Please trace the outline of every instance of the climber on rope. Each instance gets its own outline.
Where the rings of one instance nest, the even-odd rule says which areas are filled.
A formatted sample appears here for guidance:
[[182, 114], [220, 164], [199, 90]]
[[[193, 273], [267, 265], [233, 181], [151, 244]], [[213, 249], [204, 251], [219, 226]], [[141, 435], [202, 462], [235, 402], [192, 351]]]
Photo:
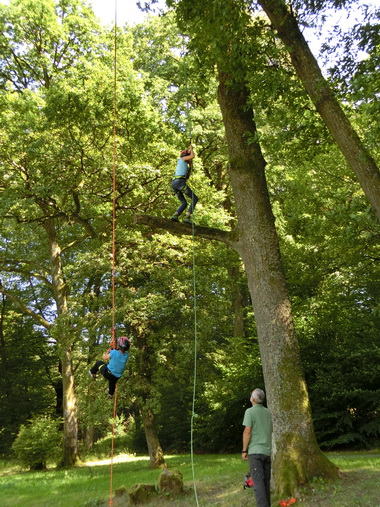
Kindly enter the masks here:
[[108, 397], [112, 398], [115, 392], [116, 384], [119, 379], [122, 375], [124, 371], [129, 358], [130, 339], [123, 336], [117, 340], [115, 349], [109, 349], [102, 357], [103, 360], [97, 360], [94, 365], [89, 371], [89, 373], [94, 380], [99, 371], [103, 377], [108, 380], [109, 384], [108, 393]]
[[177, 222], [179, 221], [179, 217], [187, 207], [187, 202], [185, 195], [192, 199], [183, 222], [188, 224], [192, 224], [191, 216], [198, 200], [196, 195], [187, 184], [187, 181], [190, 176], [192, 167], [192, 161], [195, 156], [191, 143], [187, 150], [182, 150], [178, 159], [174, 177], [171, 184], [173, 190], [181, 203], [179, 207], [171, 218], [171, 220]]

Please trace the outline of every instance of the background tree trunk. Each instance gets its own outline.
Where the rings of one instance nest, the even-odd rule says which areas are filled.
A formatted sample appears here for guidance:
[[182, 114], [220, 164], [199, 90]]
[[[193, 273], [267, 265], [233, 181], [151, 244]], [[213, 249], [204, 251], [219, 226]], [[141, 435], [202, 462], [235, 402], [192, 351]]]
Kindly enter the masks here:
[[[75, 391], [74, 375], [71, 358], [71, 345], [72, 337], [68, 336], [69, 330], [69, 326], [65, 325], [60, 328], [57, 339], [61, 352], [62, 378], [63, 388], [63, 409], [64, 429], [63, 460], [62, 464], [65, 466], [72, 466], [80, 461], [78, 453], [78, 438], [77, 407]], [[62, 270], [61, 253], [61, 249], [59, 245], [53, 219], [50, 218], [45, 221], [44, 225], [48, 238], [50, 249], [51, 262], [52, 284], [54, 296], [57, 306], [58, 319], [66, 316], [68, 312], [67, 299], [67, 289]], [[49, 216], [49, 211], [46, 206], [40, 205], [44, 212], [45, 216]]]
[[155, 421], [155, 417], [153, 411], [149, 407], [145, 406], [141, 408], [141, 412], [145, 435], [148, 448], [149, 455], [152, 468], [165, 468], [166, 465], [162, 448], [159, 440]]
[[260, 3], [289, 52], [293, 64], [307, 92], [350, 167], [354, 171], [362, 188], [378, 217], [380, 222], [380, 172], [374, 160], [367, 150], [345, 114], [329, 85], [323, 76], [318, 64], [298, 26], [296, 19], [282, 0], [259, 0]]
[[[136, 345], [139, 352], [137, 359], [138, 371], [136, 381], [136, 389], [139, 395], [138, 405], [142, 418], [146, 440], [152, 468], [162, 468], [166, 467], [164, 456], [158, 435], [155, 418], [155, 414], [150, 405], [152, 402], [152, 371], [154, 367], [152, 363], [152, 358], [154, 355], [150, 353], [148, 342], [144, 331], [135, 326], [134, 329], [134, 335], [137, 336]], [[145, 327], [142, 324], [141, 328]]]
[[13, 428], [17, 427], [17, 416], [15, 412], [16, 401], [13, 392], [12, 385], [13, 385], [10, 379], [8, 364], [8, 353], [4, 333], [4, 318], [6, 306], [6, 298], [3, 294], [1, 298], [0, 323], [0, 363], [1, 367], [0, 376], [3, 385], [8, 408], [5, 412], [7, 417], [7, 426]]
[[95, 434], [95, 429], [93, 424], [89, 424], [85, 429], [84, 427], [84, 438], [86, 449], [92, 449], [94, 444]]
[[71, 359], [71, 347], [64, 349], [62, 356], [62, 367], [63, 389], [64, 438], [63, 449], [63, 466], [73, 466], [80, 462], [78, 451], [78, 435], [77, 412], [77, 407], [74, 386], [74, 377]]
[[[53, 387], [55, 391], [56, 395], [56, 403], [55, 412], [57, 416], [63, 418], [63, 383], [62, 378], [61, 378], [56, 381], [53, 382]], [[60, 363], [59, 368], [60, 373], [62, 369], [62, 368]]]
[[[251, 109], [247, 108], [249, 92], [243, 84], [236, 83], [226, 74], [220, 71], [218, 97], [225, 126], [230, 158], [229, 174], [234, 193], [239, 224], [239, 239], [237, 247], [245, 266], [256, 322], [268, 403], [274, 418], [274, 434], [273, 463], [276, 491], [281, 495], [293, 494], [297, 486], [316, 475], [336, 476], [337, 468], [320, 452], [315, 438], [308, 395], [301, 366], [298, 343], [293, 323], [290, 304], [267, 187], [265, 175], [265, 163], [259, 144], [255, 141], [256, 127]], [[248, 390], [256, 386], [247, 386]]]

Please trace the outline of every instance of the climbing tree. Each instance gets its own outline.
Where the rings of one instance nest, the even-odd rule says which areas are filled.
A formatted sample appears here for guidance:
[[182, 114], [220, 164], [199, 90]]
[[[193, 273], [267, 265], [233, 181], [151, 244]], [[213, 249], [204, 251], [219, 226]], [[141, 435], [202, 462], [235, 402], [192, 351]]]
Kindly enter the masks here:
[[[244, 263], [254, 310], [267, 393], [270, 407], [273, 411], [275, 423], [274, 469], [276, 478], [276, 489], [283, 494], [293, 492], [297, 485], [315, 475], [334, 475], [336, 470], [320, 452], [315, 440], [307, 391], [302, 372], [297, 339], [292, 318], [290, 302], [287, 290], [267, 187], [264, 169], [266, 164], [257, 137], [257, 131], [249, 101], [244, 52], [234, 37], [245, 38], [251, 35], [250, 42], [255, 42], [250, 31], [243, 33], [249, 17], [234, 4], [224, 3], [217, 15], [213, 7], [196, 5], [181, 1], [177, 6], [177, 11], [182, 20], [192, 19], [192, 28], [188, 28], [186, 23], [182, 24], [195, 36], [194, 47], [199, 47], [201, 55], [207, 45], [213, 44], [216, 49], [212, 56], [218, 67], [218, 98], [225, 126], [230, 159], [229, 174], [234, 192], [238, 225], [234, 235], [225, 241], [238, 251]], [[225, 37], [216, 37], [218, 25], [223, 26]], [[296, 393], [297, 400], [303, 400], [296, 407], [292, 401]]]
[[[77, 462], [77, 415], [71, 354], [75, 333], [69, 331], [67, 283], [64, 277], [62, 256], [78, 243], [94, 233], [87, 219], [82, 219], [77, 190], [74, 185], [67, 185], [67, 176], [71, 177], [78, 165], [71, 157], [73, 153], [64, 143], [57, 142], [58, 129], [53, 130], [48, 123], [45, 113], [48, 99], [55, 91], [55, 84], [59, 85], [63, 72], [74, 68], [79, 60], [89, 49], [92, 39], [93, 18], [90, 11], [77, 1], [68, 7], [65, 3], [19, 1], [1, 7], [2, 43], [2, 86], [9, 92], [3, 95], [7, 113], [4, 125], [6, 141], [2, 146], [2, 213], [7, 225], [11, 223], [22, 231], [26, 243], [35, 242], [35, 255], [30, 257], [29, 245], [23, 252], [11, 251], [2, 258], [3, 271], [16, 272], [20, 282], [24, 282], [27, 288], [31, 283], [45, 285], [51, 292], [51, 301], [57, 310], [54, 318], [45, 308], [38, 311], [31, 307], [31, 301], [12, 292], [12, 283], [2, 287], [3, 294], [19, 304], [22, 311], [50, 333], [55, 319], [65, 325], [56, 325], [54, 334], [58, 344], [63, 383], [64, 446], [63, 461], [67, 466]], [[68, 221], [79, 228], [70, 239], [59, 228]]]
[[[149, 449], [152, 466], [161, 466], [167, 449], [188, 451], [193, 365], [193, 323], [192, 252], [195, 247], [196, 262], [199, 345], [195, 433], [197, 450], [234, 451], [240, 448], [241, 420], [251, 382], [262, 384], [261, 356], [270, 405], [276, 416], [276, 473], [281, 491], [290, 491], [295, 483], [330, 470], [316, 447], [300, 360], [305, 368], [317, 436], [324, 446], [376, 442], [376, 333], [379, 324], [376, 312], [377, 288], [378, 228], [359, 187], [294, 73], [289, 56], [263, 17], [253, 22], [236, 2], [220, 5], [195, 5], [184, 12], [188, 21], [179, 34], [172, 14], [118, 30], [118, 114], [116, 319], [119, 333], [135, 336], [129, 367], [119, 385], [118, 413], [136, 428], [128, 439], [138, 451]], [[107, 348], [110, 340], [110, 294], [113, 35], [100, 29], [80, 3], [29, 3], [24, 0], [1, 6], [2, 31], [1, 146], [1, 256], [2, 284], [1, 357], [2, 379], [0, 397], [11, 404], [23, 383], [9, 386], [5, 380], [20, 360], [12, 344], [31, 339], [33, 354], [29, 403], [20, 404], [6, 413], [0, 424], [10, 425], [10, 439], [33, 411], [61, 415], [62, 364], [66, 362], [64, 390], [66, 402], [66, 465], [74, 461], [77, 427], [89, 446], [108, 431], [111, 408], [104, 401], [104, 383], [89, 383], [87, 366]], [[194, 244], [191, 230], [167, 221], [177, 203], [169, 185], [178, 151], [188, 143], [188, 102], [196, 154], [192, 183], [200, 197], [195, 217], [197, 223]], [[373, 116], [371, 66], [376, 59], [366, 62], [366, 81], [357, 73], [347, 93], [359, 99], [354, 121], [363, 128]], [[343, 350], [352, 350], [362, 366], [363, 383], [352, 398], [350, 381], [341, 366], [355, 368]], [[56, 61], [52, 50], [31, 43], [39, 38], [20, 29], [21, 14], [44, 34], [62, 57]], [[341, 422], [337, 433], [327, 433], [330, 403], [340, 407], [334, 417]], [[324, 342], [329, 343], [331, 368], [321, 367]], [[291, 389], [301, 389], [302, 406], [289, 402]], [[133, 214], [155, 229], [137, 228], [131, 219]], [[291, 467], [289, 479], [282, 472], [284, 462]], [[300, 338], [300, 359], [292, 315]], [[284, 271], [293, 303], [291, 312]], [[220, 427], [225, 439], [215, 437]], [[330, 392], [324, 388], [325, 383], [334, 385]], [[189, 4], [180, 2], [179, 13]], [[333, 372], [340, 372], [335, 386]], [[37, 401], [36, 389], [44, 395]]]

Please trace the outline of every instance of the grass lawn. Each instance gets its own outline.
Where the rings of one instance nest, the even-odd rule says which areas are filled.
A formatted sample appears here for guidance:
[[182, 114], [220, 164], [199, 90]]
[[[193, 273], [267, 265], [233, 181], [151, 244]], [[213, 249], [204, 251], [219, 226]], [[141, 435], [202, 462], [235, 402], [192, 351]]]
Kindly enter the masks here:
[[[4, 462], [0, 464], [0, 497], [1, 507], [51, 507], [95, 507], [101, 499], [109, 501], [110, 477], [110, 465], [104, 462], [88, 462], [84, 467], [66, 470], [51, 470], [43, 472], [23, 472]], [[316, 480], [301, 490], [297, 496], [297, 505], [308, 507], [324, 506], [329, 507], [380, 507], [380, 453], [370, 452], [368, 453], [328, 453], [329, 458], [344, 472], [342, 479], [335, 481]], [[203, 455], [194, 457], [194, 467], [198, 502], [200, 506], [241, 507], [255, 505], [253, 491], [243, 489], [244, 474], [248, 466], [238, 455]], [[154, 484], [160, 472], [149, 468], [149, 459], [120, 456], [114, 458], [113, 471], [113, 489], [124, 487], [129, 488], [138, 483], [149, 483]], [[189, 456], [168, 456], [166, 459], [169, 469], [179, 469], [183, 475], [186, 491], [185, 495], [177, 500], [156, 500], [148, 505], [167, 505], [181, 507], [196, 505], [193, 485], [191, 464]], [[273, 498], [272, 506], [278, 505], [279, 499]], [[118, 505], [115, 500], [112, 505]]]

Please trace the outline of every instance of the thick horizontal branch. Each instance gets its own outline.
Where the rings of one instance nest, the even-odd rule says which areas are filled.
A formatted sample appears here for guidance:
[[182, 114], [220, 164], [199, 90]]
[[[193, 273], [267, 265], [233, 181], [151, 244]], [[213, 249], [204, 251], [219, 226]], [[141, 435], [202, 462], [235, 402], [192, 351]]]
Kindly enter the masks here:
[[[133, 217], [134, 224], [145, 225], [153, 229], [162, 229], [177, 235], [187, 235], [192, 236], [193, 232], [193, 227], [189, 224], [184, 224], [180, 222], [176, 222], [160, 217], [143, 214], [134, 214]], [[194, 236], [209, 240], [213, 240], [222, 242], [235, 249], [237, 245], [237, 231], [226, 231], [218, 229], [194, 225]]]

